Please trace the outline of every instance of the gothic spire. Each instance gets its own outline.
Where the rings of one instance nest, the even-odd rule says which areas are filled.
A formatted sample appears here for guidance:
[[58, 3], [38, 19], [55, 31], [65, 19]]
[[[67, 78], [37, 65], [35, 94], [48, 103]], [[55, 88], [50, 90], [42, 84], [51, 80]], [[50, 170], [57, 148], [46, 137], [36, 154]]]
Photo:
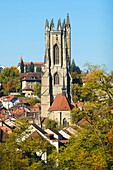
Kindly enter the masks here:
[[50, 25], [50, 30], [54, 30], [54, 22], [52, 18]]
[[49, 23], [48, 19], [46, 19], [45, 28], [49, 28]]
[[62, 25], [63, 30], [65, 27], [65, 20], [64, 18]]
[[67, 14], [67, 18], [66, 23], [69, 27], [70, 25], [70, 23], [69, 14]]
[[57, 30], [60, 30], [61, 28], [61, 20], [59, 18], [57, 26]]

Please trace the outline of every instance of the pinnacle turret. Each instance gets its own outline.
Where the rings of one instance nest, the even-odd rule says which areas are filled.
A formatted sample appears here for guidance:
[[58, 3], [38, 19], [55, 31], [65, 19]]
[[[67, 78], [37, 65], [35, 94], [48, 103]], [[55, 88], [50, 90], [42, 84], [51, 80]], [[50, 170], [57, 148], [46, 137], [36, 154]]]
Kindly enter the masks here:
[[52, 18], [50, 25], [50, 30], [54, 30], [54, 20]]
[[70, 27], [70, 23], [69, 14], [67, 14], [66, 24], [69, 28]]
[[61, 20], [59, 18], [57, 26], [57, 30], [61, 30]]
[[64, 18], [62, 25], [63, 30], [64, 29], [66, 25], [65, 20]]
[[46, 19], [45, 28], [49, 28], [49, 23], [48, 19]]

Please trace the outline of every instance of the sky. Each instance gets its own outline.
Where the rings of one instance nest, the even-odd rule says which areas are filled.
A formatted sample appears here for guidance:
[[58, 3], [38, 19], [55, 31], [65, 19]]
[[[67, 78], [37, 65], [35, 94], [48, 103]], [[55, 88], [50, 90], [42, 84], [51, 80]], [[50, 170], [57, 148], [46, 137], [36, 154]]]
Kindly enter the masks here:
[[100, 65], [105, 64], [108, 72], [109, 71], [113, 70], [113, 0], [51, 0], [0, 0], [0, 65], [11, 67], [12, 65], [17, 66], [21, 55], [23, 60], [31, 62], [36, 61], [44, 61], [45, 45], [45, 22], [47, 18], [50, 22], [53, 17], [54, 23], [57, 28], [57, 22], [59, 18], [63, 21], [69, 12], [71, 27], [71, 59], [74, 59], [77, 66], [84, 70], [84, 64], [89, 63], [95, 65]]

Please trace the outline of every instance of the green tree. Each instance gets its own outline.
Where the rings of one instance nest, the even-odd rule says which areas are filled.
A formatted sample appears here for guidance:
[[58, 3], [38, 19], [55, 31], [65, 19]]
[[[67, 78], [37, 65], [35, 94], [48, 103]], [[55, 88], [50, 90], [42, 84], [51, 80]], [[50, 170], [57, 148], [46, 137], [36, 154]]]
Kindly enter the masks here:
[[[90, 170], [109, 170], [113, 169], [113, 141], [112, 143], [113, 135], [113, 114], [112, 116], [111, 111], [113, 108], [113, 85], [112, 78], [111, 74], [105, 73], [105, 71], [100, 69], [100, 70], [96, 67], [91, 67], [93, 68], [90, 75], [86, 77], [86, 81], [84, 85], [82, 86], [81, 87], [80, 96], [84, 101], [84, 105], [82, 106], [82, 110], [78, 108], [73, 109], [71, 114], [72, 122], [74, 122], [76, 128], [76, 132], [74, 136], [70, 139], [69, 144], [68, 144], [57, 153], [53, 155], [53, 153], [50, 157], [50, 163], [52, 160], [56, 160], [56, 166], [54, 163], [53, 169], [62, 169], [66, 170], [70, 169], [75, 170], [73, 169], [81, 170], [85, 169]], [[83, 124], [81, 123], [78, 127], [78, 122], [84, 117], [87, 122], [87, 124]]]
[[39, 102], [39, 100], [35, 98], [30, 98], [28, 101], [28, 102], [30, 105], [34, 105]]
[[113, 136], [112, 131], [113, 133], [113, 121], [112, 117], [113, 117], [110, 113], [109, 110], [103, 109], [103, 111], [99, 116], [96, 112], [96, 107], [92, 117], [91, 112], [92, 109], [93, 111], [94, 107], [95, 106], [91, 106], [90, 109], [88, 107], [87, 109], [90, 110], [88, 116], [86, 113], [86, 116], [89, 122], [87, 125], [81, 127], [77, 126], [76, 129], [76, 134], [70, 139], [69, 144], [66, 145], [66, 147], [60, 149], [58, 153], [50, 155], [50, 162], [56, 160], [56, 166], [54, 163], [53, 169], [60, 169], [65, 170], [70, 169], [75, 170], [73, 169], [81, 170], [85, 169], [90, 170], [111, 170], [113, 167], [113, 151], [112, 153], [113, 145], [113, 141], [112, 143]]
[[108, 99], [111, 100], [113, 95], [112, 77], [110, 74], [104, 73], [104, 70], [97, 70], [90, 72], [90, 74], [88, 77], [86, 74], [86, 82], [83, 87], [82, 90], [82, 96], [84, 99], [85, 100], [96, 101], [97, 100], [102, 101], [106, 100], [107, 101]]
[[70, 72], [76, 72], [78, 74], [82, 73], [81, 72], [80, 68], [77, 66], [76, 65], [74, 60], [73, 58], [72, 63], [70, 67]]
[[16, 67], [12, 66], [9, 68], [4, 69], [2, 73], [0, 75], [0, 81], [2, 84], [3, 89], [5, 94], [8, 94], [10, 92], [15, 92], [19, 90], [21, 86], [20, 78], [19, 77], [19, 71]]
[[[51, 149], [51, 145], [43, 138], [39, 135], [31, 135], [30, 133], [29, 127], [30, 125], [27, 119], [23, 118], [22, 118], [16, 121], [16, 127], [13, 131], [12, 134], [9, 135], [5, 143], [0, 143], [0, 169], [3, 170], [27, 170], [34, 169], [32, 170], [41, 169], [43, 170], [47, 169], [43, 162], [41, 160], [37, 161], [35, 161], [36, 155], [35, 153], [41, 151], [42, 153], [46, 151], [49, 146]], [[26, 139], [24, 140], [23, 141], [23, 136], [24, 136], [27, 135]]]
[[75, 65], [75, 62], [73, 58], [72, 63], [70, 67], [70, 70], [72, 79], [72, 83], [75, 84], [75, 83], [80, 84], [82, 84], [81, 77], [81, 71], [79, 67]]
[[[98, 70], [98, 67], [94, 66], [91, 73], [90, 71], [86, 76], [86, 81], [84, 85], [82, 86], [81, 86], [74, 84], [72, 90], [73, 100], [74, 98], [85, 102], [85, 105], [84, 105], [82, 110], [82, 115], [93, 115], [94, 111], [95, 113], [95, 108], [96, 108], [96, 112], [100, 112], [100, 107], [102, 111], [103, 110], [103, 106], [107, 108], [108, 109], [112, 109], [113, 97], [113, 87], [112, 82], [113, 84], [112, 75], [104, 72], [104, 70]], [[81, 110], [79, 114], [78, 113], [78, 109], [73, 109], [72, 112], [72, 117], [74, 118], [72, 121], [73, 123], [75, 118], [78, 114], [79, 116], [78, 120], [81, 116], [79, 115], [81, 112]]]
[[41, 86], [38, 82], [34, 87], [34, 94], [38, 96], [39, 97], [41, 97]]
[[37, 74], [39, 72], [41, 72], [41, 65], [38, 65], [36, 69]]
[[29, 66], [29, 72], [34, 72], [34, 65], [32, 61]]
[[57, 127], [57, 122], [53, 120], [49, 119], [47, 119], [45, 123], [45, 127], [47, 128], [51, 128], [56, 129]]
[[77, 102], [79, 100], [80, 102], [81, 98], [81, 89], [82, 89], [81, 85], [77, 84], [72, 84], [72, 96], [73, 102]]
[[22, 58], [20, 65], [21, 74], [22, 73], [24, 73], [24, 63]]

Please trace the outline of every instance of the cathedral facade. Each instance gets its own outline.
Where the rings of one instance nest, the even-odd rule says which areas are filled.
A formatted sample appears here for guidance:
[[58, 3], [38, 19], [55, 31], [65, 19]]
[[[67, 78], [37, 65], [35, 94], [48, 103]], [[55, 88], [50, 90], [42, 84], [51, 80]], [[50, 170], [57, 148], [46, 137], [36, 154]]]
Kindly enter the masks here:
[[71, 52], [71, 28], [69, 16], [68, 14], [67, 17], [62, 24], [60, 19], [59, 19], [57, 24], [57, 28], [55, 29], [53, 18], [50, 23], [50, 25], [47, 19], [45, 25], [45, 54], [44, 65], [42, 69], [43, 74], [42, 78], [41, 91], [41, 116], [44, 117], [49, 117], [49, 110], [52, 110], [50, 109], [49, 109], [52, 105], [58, 93], [59, 94], [65, 95], [66, 99], [71, 102], [71, 79], [70, 72]]

